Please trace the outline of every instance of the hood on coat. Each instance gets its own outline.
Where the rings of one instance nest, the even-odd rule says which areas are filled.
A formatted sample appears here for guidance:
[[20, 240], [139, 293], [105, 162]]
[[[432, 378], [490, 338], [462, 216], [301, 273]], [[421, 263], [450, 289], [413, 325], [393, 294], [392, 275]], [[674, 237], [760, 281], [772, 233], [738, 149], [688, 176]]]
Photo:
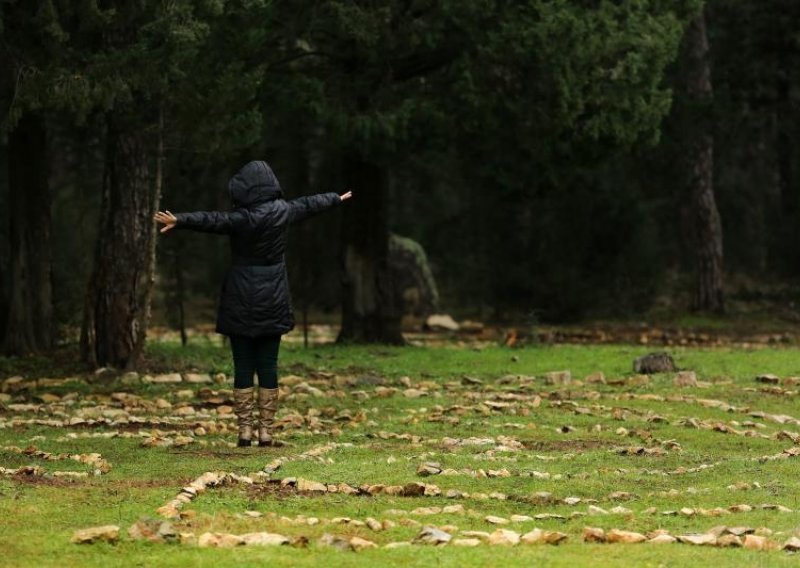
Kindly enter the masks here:
[[229, 190], [235, 207], [247, 207], [283, 197], [282, 189], [277, 178], [268, 164], [263, 161], [250, 161], [229, 180]]

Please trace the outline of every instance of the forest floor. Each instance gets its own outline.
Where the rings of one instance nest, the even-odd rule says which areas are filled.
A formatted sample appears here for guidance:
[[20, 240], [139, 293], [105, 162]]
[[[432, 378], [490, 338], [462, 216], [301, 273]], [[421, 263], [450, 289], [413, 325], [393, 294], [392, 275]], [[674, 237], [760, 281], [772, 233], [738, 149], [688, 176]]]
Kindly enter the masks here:
[[[230, 372], [229, 352], [219, 342], [195, 337], [185, 349], [173, 341], [151, 342], [146, 359], [152, 375], [79, 374], [51, 361], [0, 360], [0, 376], [24, 375], [0, 382], [0, 563], [4, 566], [236, 566], [261, 564], [303, 566], [508, 566], [540, 564], [550, 566], [778, 566], [797, 562], [783, 547], [800, 526], [800, 413], [798, 409], [800, 350], [794, 346], [670, 347], [682, 374], [634, 375], [632, 359], [653, 349], [642, 345], [536, 345], [513, 349], [490, 344], [390, 347], [301, 346], [290, 342], [283, 348], [278, 437], [288, 445], [281, 448], [234, 448], [235, 422], [231, 407]], [[105, 525], [120, 527], [115, 543], [72, 544], [75, 531]]]

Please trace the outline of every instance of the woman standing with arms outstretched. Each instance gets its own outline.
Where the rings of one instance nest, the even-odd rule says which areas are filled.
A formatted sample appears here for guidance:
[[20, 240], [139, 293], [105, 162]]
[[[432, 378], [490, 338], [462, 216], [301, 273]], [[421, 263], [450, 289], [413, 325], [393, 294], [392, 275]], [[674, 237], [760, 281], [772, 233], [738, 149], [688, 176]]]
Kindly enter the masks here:
[[352, 193], [326, 193], [308, 196], [289, 201], [284, 200], [280, 185], [270, 166], [265, 161], [252, 161], [245, 165], [228, 183], [234, 209], [226, 212], [196, 212], [173, 214], [168, 211], [156, 213], [155, 220], [163, 225], [162, 234], [174, 228], [230, 235], [232, 263], [222, 288], [217, 319], [216, 331], [229, 337], [234, 361], [234, 400], [239, 429], [238, 446], [250, 446], [255, 425], [254, 412], [256, 401], [253, 375], [258, 374], [258, 446], [281, 445], [274, 439], [274, 421], [278, 398], [277, 365], [281, 337], [295, 326], [284, 256], [289, 225], [336, 205], [351, 197]]

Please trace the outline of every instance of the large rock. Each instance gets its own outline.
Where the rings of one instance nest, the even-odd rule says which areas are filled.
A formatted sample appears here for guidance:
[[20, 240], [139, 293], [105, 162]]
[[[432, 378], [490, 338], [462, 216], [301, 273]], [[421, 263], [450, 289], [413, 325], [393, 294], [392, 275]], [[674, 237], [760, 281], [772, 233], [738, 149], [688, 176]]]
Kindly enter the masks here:
[[668, 353], [661, 352], [659, 353], [651, 353], [638, 358], [633, 362], [633, 369], [635, 373], [644, 374], [675, 372], [676, 368], [674, 361]]
[[98, 542], [116, 543], [119, 539], [120, 526], [112, 525], [104, 525], [75, 531], [70, 542], [78, 544], [91, 544]]

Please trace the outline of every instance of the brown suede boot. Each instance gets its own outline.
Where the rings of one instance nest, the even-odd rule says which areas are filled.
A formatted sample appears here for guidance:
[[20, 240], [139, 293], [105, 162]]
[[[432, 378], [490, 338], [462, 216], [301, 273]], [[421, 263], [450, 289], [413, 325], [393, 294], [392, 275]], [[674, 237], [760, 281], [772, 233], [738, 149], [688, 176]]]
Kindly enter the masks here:
[[258, 427], [259, 443], [259, 447], [283, 446], [283, 443], [274, 439], [274, 418], [277, 411], [278, 401], [278, 389], [258, 388], [258, 395], [259, 429]]
[[242, 447], [246, 447], [250, 446], [253, 433], [255, 401], [254, 396], [254, 387], [243, 389], [234, 389], [234, 410], [238, 420], [238, 439], [237, 446]]

